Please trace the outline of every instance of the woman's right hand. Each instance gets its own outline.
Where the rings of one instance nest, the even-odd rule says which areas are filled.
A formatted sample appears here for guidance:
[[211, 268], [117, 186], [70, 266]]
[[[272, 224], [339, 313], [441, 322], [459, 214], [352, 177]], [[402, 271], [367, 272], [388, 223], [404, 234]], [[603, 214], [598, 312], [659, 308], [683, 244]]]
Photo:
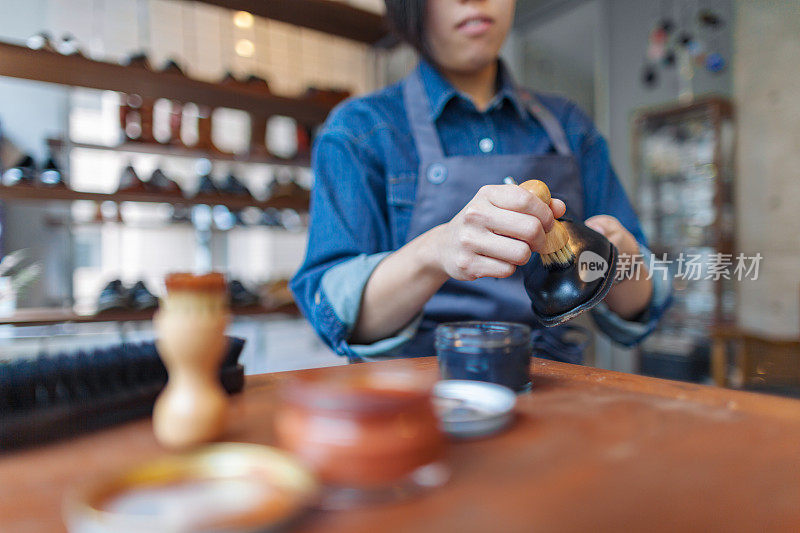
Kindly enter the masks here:
[[438, 267], [451, 278], [469, 281], [484, 277], [506, 278], [512, 275], [517, 267], [528, 263], [532, 253], [541, 250], [545, 243], [545, 233], [551, 229], [555, 218], [562, 216], [567, 209], [562, 201], [555, 199], [548, 205], [527, 190], [515, 185], [484, 185], [468, 204], [449, 222], [434, 228], [435, 236], [430, 242], [433, 246], [432, 253]]

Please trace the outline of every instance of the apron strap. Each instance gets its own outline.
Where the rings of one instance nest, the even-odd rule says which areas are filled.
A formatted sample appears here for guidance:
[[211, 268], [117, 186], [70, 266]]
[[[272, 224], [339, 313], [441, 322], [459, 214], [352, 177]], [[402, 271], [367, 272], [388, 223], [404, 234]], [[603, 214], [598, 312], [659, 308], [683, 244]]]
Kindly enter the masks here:
[[420, 161], [440, 160], [444, 158], [444, 153], [438, 132], [432, 119], [429, 100], [423, 86], [419, 70], [416, 71], [406, 78], [403, 84], [403, 95], [405, 108]]
[[518, 89], [518, 96], [525, 104], [529, 111], [540, 123], [550, 138], [558, 154], [566, 156], [571, 156], [572, 152], [568, 143], [566, 134], [561, 124], [549, 109], [544, 106], [532, 92], [522, 89]]

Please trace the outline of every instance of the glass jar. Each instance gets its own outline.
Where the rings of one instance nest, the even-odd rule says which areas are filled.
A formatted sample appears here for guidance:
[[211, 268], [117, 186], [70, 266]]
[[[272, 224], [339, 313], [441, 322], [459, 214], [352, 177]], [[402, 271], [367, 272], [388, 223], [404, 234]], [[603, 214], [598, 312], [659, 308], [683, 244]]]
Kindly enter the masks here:
[[531, 330], [527, 325], [507, 322], [490, 322], [471, 321], [440, 324], [435, 330], [435, 344], [442, 379], [458, 379], [484, 381], [503, 385], [517, 392], [529, 391], [531, 387], [530, 371], [531, 355]]

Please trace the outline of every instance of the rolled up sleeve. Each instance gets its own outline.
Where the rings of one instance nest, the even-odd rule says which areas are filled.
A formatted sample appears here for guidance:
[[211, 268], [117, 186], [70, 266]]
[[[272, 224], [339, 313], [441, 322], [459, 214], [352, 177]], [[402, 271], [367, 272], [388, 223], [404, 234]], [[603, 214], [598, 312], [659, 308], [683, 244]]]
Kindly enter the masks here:
[[[595, 323], [601, 331], [614, 341], [625, 346], [632, 346], [638, 343], [648, 336], [657, 326], [661, 317], [671, 302], [672, 284], [670, 276], [664, 272], [663, 276], [653, 274], [651, 279], [653, 287], [649, 306], [641, 315], [632, 320], [624, 319], [614, 312], [602, 301], [590, 312]], [[644, 265], [651, 263], [652, 252], [640, 243], [640, 251]]]
[[[345, 328], [345, 339], [349, 337], [359, 317], [362, 296], [369, 278], [376, 267], [391, 252], [383, 252], [370, 255], [363, 254], [328, 269], [322, 277], [321, 284], [321, 292], [332, 308], [337, 319]], [[406, 343], [414, 337], [421, 321], [421, 313], [399, 332], [391, 337], [383, 339], [367, 345], [358, 345], [346, 343], [342, 345], [343, 351], [346, 355], [355, 355], [361, 358], [379, 356], [390, 352]]]
[[345, 103], [343, 109], [335, 110], [315, 142], [312, 157], [314, 176], [310, 212], [309, 238], [305, 260], [289, 284], [298, 306], [319, 335], [331, 349], [342, 356], [358, 356], [379, 354], [397, 347], [415, 334], [415, 321], [391, 339], [384, 339], [368, 346], [351, 346], [348, 341], [359, 315], [362, 296], [368, 280], [375, 268], [391, 251], [390, 231], [386, 217], [386, 186], [381, 158], [370, 144], [356, 132], [366, 130], [357, 123], [359, 116], [358, 104]]

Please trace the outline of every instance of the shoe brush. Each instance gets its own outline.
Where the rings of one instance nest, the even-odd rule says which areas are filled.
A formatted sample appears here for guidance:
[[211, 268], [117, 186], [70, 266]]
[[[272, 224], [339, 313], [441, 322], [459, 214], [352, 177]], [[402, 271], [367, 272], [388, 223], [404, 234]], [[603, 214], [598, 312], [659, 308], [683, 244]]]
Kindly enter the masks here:
[[[545, 233], [545, 246], [540, 252], [542, 263], [547, 269], [564, 268], [573, 264], [575, 259], [575, 254], [570, 245], [570, 240], [569, 233], [561, 222], [556, 220], [551, 230]], [[551, 200], [551, 194], [549, 189], [545, 183], [539, 180], [528, 180], [518, 186], [535, 195], [549, 207]], [[515, 184], [512, 178], [506, 178], [506, 183]]]

